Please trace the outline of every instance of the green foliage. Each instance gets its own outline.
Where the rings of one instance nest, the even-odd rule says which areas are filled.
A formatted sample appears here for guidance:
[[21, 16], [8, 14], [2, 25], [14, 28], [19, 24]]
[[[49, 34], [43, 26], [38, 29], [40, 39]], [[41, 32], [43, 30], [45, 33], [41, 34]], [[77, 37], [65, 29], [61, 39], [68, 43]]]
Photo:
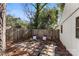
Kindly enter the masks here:
[[[26, 11], [28, 11], [29, 10], [30, 11], [26, 13], [28, 14], [29, 12], [31, 17], [29, 17], [30, 21], [30, 23], [28, 27], [32, 29], [34, 29], [35, 27], [35, 29], [39, 28], [40, 29], [53, 28], [57, 23], [58, 12], [58, 8], [62, 9], [61, 10], [61, 12], [64, 8], [63, 9], [64, 5], [65, 4], [57, 4], [57, 7], [55, 8], [46, 7], [49, 5], [46, 3], [35, 3], [31, 4], [28, 4], [29, 5], [30, 5], [35, 8], [35, 11], [32, 11], [31, 13], [30, 8], [27, 7], [27, 6], [27, 3], [25, 7], [27, 8]], [[33, 12], [33, 13], [32, 14], [32, 12]], [[28, 10], [27, 10], [27, 9], [28, 9]]]
[[48, 4], [46, 3], [36, 3], [35, 5], [31, 4], [35, 7], [36, 10], [33, 21], [33, 28], [37, 29], [39, 24], [39, 19], [40, 21], [39, 14], [40, 16], [42, 9]]
[[46, 28], [52, 28], [52, 26], [53, 26], [57, 23], [57, 19], [58, 11], [57, 12], [56, 8], [52, 8], [52, 9], [45, 8], [41, 13], [39, 17], [40, 21], [39, 19], [39, 28], [45, 29]]
[[65, 4], [66, 3], [58, 3], [57, 5], [59, 9], [60, 12], [63, 12]]
[[6, 20], [6, 24], [7, 26], [11, 26], [14, 27], [19, 26], [23, 28], [27, 28], [27, 22], [24, 22], [26, 21], [19, 19], [21, 18], [16, 18], [12, 16], [8, 15], [7, 14]]

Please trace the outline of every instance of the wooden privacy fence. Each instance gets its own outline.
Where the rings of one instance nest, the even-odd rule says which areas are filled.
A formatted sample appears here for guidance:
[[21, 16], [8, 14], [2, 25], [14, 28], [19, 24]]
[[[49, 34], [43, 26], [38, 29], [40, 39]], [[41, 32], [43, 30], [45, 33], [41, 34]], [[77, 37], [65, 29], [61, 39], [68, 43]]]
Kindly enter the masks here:
[[59, 39], [59, 30], [49, 29], [32, 29], [32, 35], [38, 35], [36, 36], [43, 37], [45, 35], [50, 39]]
[[6, 31], [7, 33], [6, 34], [6, 38], [7, 40], [11, 40], [17, 42], [18, 41], [27, 40], [33, 36], [31, 35], [36, 35], [40, 37], [38, 38], [42, 37], [41, 38], [45, 35], [49, 38], [47, 39], [53, 39], [51, 40], [55, 39], [59, 39], [59, 30], [49, 29], [32, 29], [32, 33], [30, 30], [31, 29], [24, 30], [26, 29], [18, 28], [20, 29], [15, 28], [11, 28]]
[[6, 35], [6, 39], [9, 40], [15, 41], [15, 42], [24, 40], [29, 36], [28, 32], [30, 31], [28, 30], [27, 30], [20, 28], [19, 29], [15, 28], [11, 28], [5, 31], [7, 32]]

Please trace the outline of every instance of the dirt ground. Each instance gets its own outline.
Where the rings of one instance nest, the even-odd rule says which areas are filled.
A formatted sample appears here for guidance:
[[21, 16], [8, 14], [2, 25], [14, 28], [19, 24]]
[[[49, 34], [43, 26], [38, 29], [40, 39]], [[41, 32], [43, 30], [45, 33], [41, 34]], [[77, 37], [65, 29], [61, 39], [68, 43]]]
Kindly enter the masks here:
[[12, 43], [12, 41], [8, 41], [7, 44], [7, 49], [5, 53], [6, 56], [53, 56], [54, 54], [54, 49], [53, 44], [45, 44], [39, 41], [31, 40], [27, 41], [15, 43]]
[[[7, 41], [7, 48], [4, 54], [5, 54], [5, 56], [73, 56], [69, 53], [68, 50], [66, 50], [66, 48], [63, 46], [62, 42], [60, 40], [53, 40], [53, 41], [41, 41], [41, 40], [32, 40], [32, 38], [30, 38], [29, 40], [14, 43], [13, 41], [9, 41], [9, 40]], [[57, 47], [56, 46], [57, 46]], [[56, 47], [56, 48], [55, 47]], [[2, 52], [1, 53], [2, 53]], [[2, 54], [1, 55], [2, 55]]]

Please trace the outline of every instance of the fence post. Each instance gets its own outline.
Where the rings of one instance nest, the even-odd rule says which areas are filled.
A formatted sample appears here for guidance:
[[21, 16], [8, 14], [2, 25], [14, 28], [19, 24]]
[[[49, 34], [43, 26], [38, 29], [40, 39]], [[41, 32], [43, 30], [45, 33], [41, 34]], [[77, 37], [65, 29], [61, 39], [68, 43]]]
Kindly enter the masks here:
[[6, 49], [6, 11], [5, 7], [6, 9], [6, 4], [4, 2], [3, 6], [4, 10], [3, 11], [3, 34], [2, 45], [3, 49], [1, 50], [5, 51]]

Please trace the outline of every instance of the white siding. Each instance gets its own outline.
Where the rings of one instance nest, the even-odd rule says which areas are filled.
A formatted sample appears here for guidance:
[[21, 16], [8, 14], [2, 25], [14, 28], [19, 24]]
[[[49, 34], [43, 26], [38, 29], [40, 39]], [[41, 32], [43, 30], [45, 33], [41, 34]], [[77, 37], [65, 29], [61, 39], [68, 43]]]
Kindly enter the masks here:
[[71, 14], [72, 14], [72, 12], [76, 10], [79, 6], [79, 4], [75, 4], [71, 3], [73, 4], [66, 4], [65, 9], [63, 13], [62, 19], [60, 20], [62, 20], [61, 23], [62, 23], [63, 27], [63, 33], [61, 34], [60, 32], [60, 39], [67, 49], [68, 51], [69, 49], [69, 52], [73, 55], [79, 55], [79, 39], [76, 38], [76, 33], [75, 28], [76, 30], [75, 26], [76, 28], [76, 22], [75, 24], [76, 20], [76, 16], [77, 18], [79, 15], [79, 10], [78, 10], [70, 17], [63, 23], [62, 22], [64, 20]]
[[70, 16], [78, 7], [79, 9], [79, 3], [67, 3], [65, 6], [62, 16], [62, 20], [61, 18], [60, 23]]

